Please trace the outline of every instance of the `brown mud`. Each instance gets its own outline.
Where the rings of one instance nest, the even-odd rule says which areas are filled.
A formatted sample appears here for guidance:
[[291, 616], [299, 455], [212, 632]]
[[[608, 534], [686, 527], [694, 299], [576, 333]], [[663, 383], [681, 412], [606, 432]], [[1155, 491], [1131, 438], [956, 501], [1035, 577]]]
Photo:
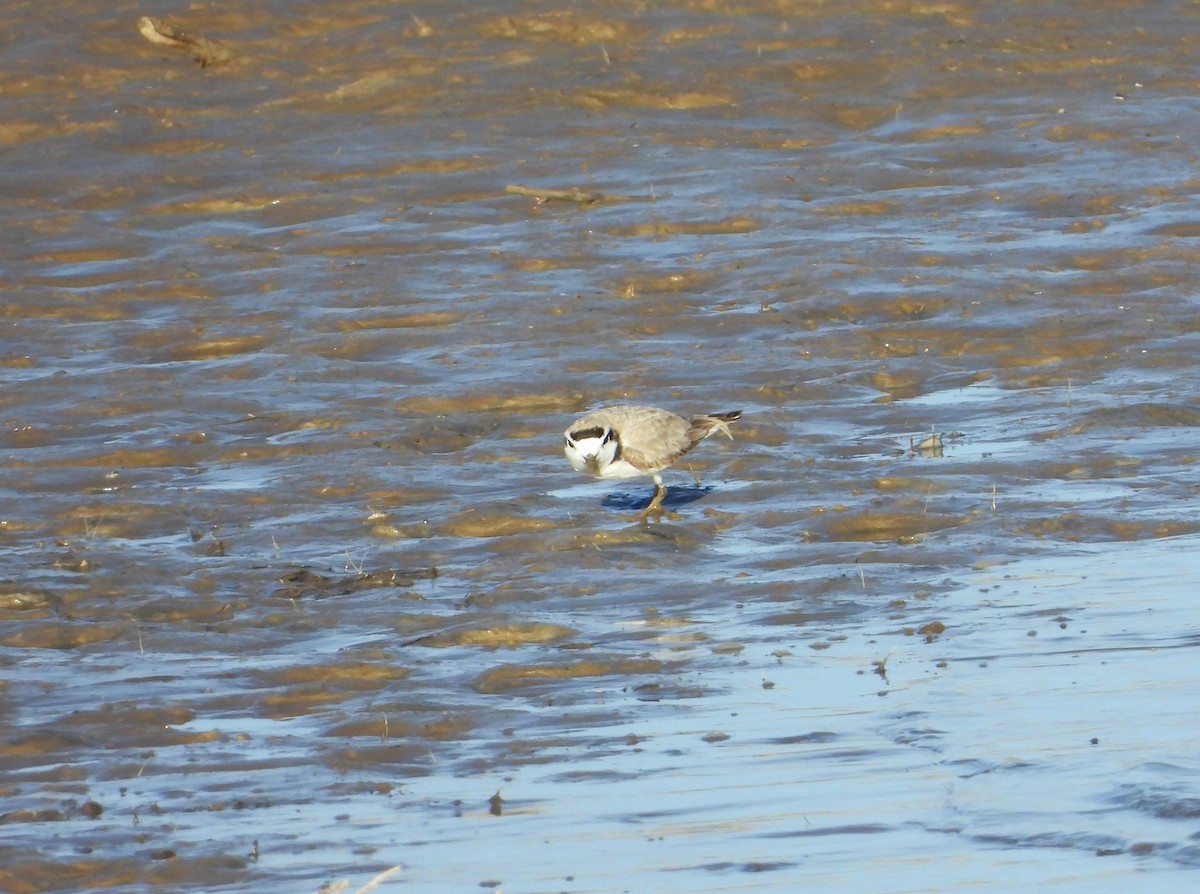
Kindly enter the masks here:
[[[1198, 539], [1197, 74], [1199, 8], [1183, 3], [626, 2], [351, 3], [0, 5], [0, 220], [0, 891], [313, 891], [340, 878], [434, 891], [734, 891], [770, 884], [835, 891], [1122, 890], [1197, 867], [1192, 601]], [[584, 410], [622, 400], [687, 412], [742, 408], [734, 442], [709, 440], [667, 475], [671, 521], [631, 524], [652, 485], [578, 478], [560, 452], [561, 430]]]

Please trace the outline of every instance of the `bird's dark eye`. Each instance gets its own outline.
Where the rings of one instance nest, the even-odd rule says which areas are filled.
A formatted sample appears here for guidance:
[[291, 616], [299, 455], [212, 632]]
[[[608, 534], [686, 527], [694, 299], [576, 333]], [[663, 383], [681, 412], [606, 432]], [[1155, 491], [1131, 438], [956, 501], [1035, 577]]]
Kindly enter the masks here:
[[564, 446], [568, 447], [572, 446], [573, 442], [569, 436], [564, 436]]
[[610, 428], [611, 429], [606, 430], [604, 436], [602, 440], [602, 444], [607, 444], [617, 440], [617, 436], [614, 430]]

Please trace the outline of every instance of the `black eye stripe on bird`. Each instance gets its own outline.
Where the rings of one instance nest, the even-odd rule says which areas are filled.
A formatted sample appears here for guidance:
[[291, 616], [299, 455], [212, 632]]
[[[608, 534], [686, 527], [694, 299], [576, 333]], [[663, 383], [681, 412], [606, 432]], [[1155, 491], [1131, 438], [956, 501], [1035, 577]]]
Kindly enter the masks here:
[[665, 410], [643, 406], [620, 405], [602, 409], [578, 419], [567, 432], [563, 449], [573, 468], [599, 478], [626, 478], [644, 475], [652, 477], [655, 483], [654, 497], [639, 517], [644, 521], [650, 517], [661, 518], [663, 511], [661, 505], [666, 493], [660, 473], [674, 463], [703, 439], [718, 431], [733, 439], [729, 426], [741, 417], [741, 411], [696, 415], [685, 418]]
[[578, 441], [590, 438], [602, 438], [605, 434], [605, 428], [598, 426], [588, 428], [575, 430], [568, 433], [568, 439], [574, 441]]

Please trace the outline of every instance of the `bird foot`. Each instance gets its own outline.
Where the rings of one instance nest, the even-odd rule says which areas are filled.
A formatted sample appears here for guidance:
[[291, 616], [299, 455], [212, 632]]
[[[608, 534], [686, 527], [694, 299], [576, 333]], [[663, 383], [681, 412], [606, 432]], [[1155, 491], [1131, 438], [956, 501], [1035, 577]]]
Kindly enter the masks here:
[[638, 523], [647, 524], [652, 520], [661, 523], [664, 517], [670, 520], [675, 521], [680, 519], [679, 514], [673, 511], [666, 510], [660, 505], [654, 505], [652, 504], [635, 516], [634, 521]]
[[651, 518], [660, 523], [665, 514], [673, 519], [679, 518], [676, 514], [663, 509], [662, 505], [667, 492], [656, 477], [655, 491], [650, 502], [644, 510], [636, 517], [636, 521], [647, 524]]

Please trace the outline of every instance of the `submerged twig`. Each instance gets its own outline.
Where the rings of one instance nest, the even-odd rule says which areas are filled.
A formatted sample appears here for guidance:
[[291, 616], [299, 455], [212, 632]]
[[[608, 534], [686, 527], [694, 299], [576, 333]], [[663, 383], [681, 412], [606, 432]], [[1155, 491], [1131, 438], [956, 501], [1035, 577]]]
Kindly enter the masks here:
[[327, 577], [302, 566], [278, 578], [278, 583], [286, 585], [272, 593], [275, 597], [295, 600], [299, 598], [319, 598], [338, 595], [348, 595], [366, 590], [391, 587], [411, 587], [418, 579], [437, 579], [437, 568], [387, 569], [371, 572], [364, 571], [336, 578]]
[[194, 59], [202, 68], [230, 65], [234, 60], [234, 53], [218, 42], [202, 36], [190, 34], [162, 20], [147, 16], [138, 19], [137, 27], [140, 33], [149, 41], [162, 45], [193, 50], [195, 54]]
[[573, 202], [580, 205], [591, 205], [611, 202], [634, 201], [654, 201], [654, 196], [637, 196], [586, 191], [577, 189], [534, 188], [510, 184], [505, 188], [506, 193], [526, 196], [534, 199], [538, 205], [552, 201], [562, 201]]
[[872, 671], [883, 679], [886, 684], [888, 681], [886, 665], [890, 655], [880, 660], [874, 660], [871, 662], [872, 666]]

